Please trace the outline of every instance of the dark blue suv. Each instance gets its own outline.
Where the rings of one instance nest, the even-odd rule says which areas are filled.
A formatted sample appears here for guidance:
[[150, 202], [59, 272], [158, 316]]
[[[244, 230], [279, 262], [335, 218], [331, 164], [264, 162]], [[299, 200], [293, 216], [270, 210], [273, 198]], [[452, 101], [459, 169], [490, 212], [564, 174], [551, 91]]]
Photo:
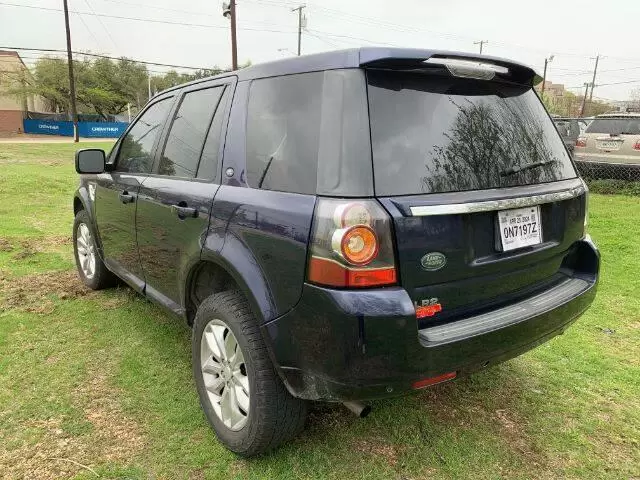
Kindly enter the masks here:
[[234, 452], [249, 456], [271, 449], [303, 428], [307, 400], [342, 402], [362, 416], [369, 410], [362, 401], [408, 393], [511, 358], [563, 332], [594, 300], [600, 255], [586, 232], [587, 192], [556, 129], [532, 87], [540, 80], [529, 67], [498, 58], [425, 50], [365, 48], [280, 60], [176, 87], [159, 94], [143, 109], [107, 156], [102, 150], [82, 150], [75, 156], [81, 184], [75, 195], [73, 236], [79, 275], [88, 286], [99, 290], [119, 280], [185, 319], [192, 327], [193, 373], [204, 412], [221, 441]]

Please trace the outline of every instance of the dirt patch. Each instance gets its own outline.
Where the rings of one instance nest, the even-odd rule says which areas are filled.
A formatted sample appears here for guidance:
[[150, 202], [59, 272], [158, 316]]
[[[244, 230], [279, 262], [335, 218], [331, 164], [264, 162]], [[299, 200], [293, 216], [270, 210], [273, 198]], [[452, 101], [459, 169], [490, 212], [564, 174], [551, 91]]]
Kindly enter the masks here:
[[385, 441], [381, 438], [371, 438], [369, 439], [364, 439], [353, 442], [352, 447], [358, 452], [362, 453], [362, 454], [384, 459], [388, 465], [395, 466], [398, 464], [398, 460], [403, 451], [403, 447], [391, 444]]
[[4, 308], [13, 308], [35, 313], [44, 314], [51, 313], [54, 308], [54, 304], [50, 297], [54, 295], [63, 300], [76, 298], [96, 294], [83, 285], [75, 270], [61, 272], [49, 272], [24, 276], [15, 278], [0, 278], [0, 294]]
[[68, 235], [49, 235], [51, 236], [33, 238], [19, 239], [8, 237], [0, 237], [0, 252], [11, 252], [18, 251], [12, 256], [16, 260], [21, 260], [32, 256], [38, 253], [50, 252], [64, 246], [68, 246], [71, 250], [71, 237]]
[[91, 424], [90, 431], [83, 434], [71, 434], [65, 431], [63, 418], [53, 418], [42, 421], [30, 421], [24, 427], [32, 431], [31, 437], [39, 439], [34, 443], [24, 444], [12, 450], [0, 448], [0, 471], [4, 474], [8, 473], [8, 478], [37, 480], [44, 479], [73, 477], [83, 472], [89, 476], [98, 476], [94, 469], [97, 465], [109, 462], [125, 464], [144, 447], [144, 440], [139, 426], [136, 422], [124, 415], [117, 401], [119, 391], [109, 384], [107, 377], [103, 375], [90, 376], [91, 381], [82, 385], [72, 393], [73, 403], [83, 411], [84, 419]]
[[13, 251], [15, 247], [14, 246], [7, 238], [1, 237], [0, 238], [0, 251], [3, 252], [9, 252]]

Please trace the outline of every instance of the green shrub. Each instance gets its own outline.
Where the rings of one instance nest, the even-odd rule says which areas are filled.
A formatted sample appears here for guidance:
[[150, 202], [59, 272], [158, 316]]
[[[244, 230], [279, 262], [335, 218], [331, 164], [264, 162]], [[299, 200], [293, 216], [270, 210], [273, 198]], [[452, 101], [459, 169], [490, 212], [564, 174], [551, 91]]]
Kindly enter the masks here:
[[587, 177], [584, 178], [589, 188], [590, 192], [604, 194], [615, 194], [640, 196], [640, 181], [634, 181], [614, 179], [591, 179]]

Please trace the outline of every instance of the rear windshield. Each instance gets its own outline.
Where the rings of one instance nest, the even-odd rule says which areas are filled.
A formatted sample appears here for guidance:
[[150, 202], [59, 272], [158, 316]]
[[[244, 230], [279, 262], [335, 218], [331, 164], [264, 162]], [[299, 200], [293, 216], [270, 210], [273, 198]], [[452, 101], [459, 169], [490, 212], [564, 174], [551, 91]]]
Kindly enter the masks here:
[[618, 135], [623, 134], [640, 135], [640, 117], [628, 118], [617, 118], [597, 118], [586, 128], [586, 133], [597, 133]]
[[422, 74], [371, 70], [367, 75], [375, 185], [376, 195], [400, 195], [475, 190], [542, 183], [574, 178], [576, 174], [562, 140], [537, 97], [530, 87], [508, 85], [500, 83]]

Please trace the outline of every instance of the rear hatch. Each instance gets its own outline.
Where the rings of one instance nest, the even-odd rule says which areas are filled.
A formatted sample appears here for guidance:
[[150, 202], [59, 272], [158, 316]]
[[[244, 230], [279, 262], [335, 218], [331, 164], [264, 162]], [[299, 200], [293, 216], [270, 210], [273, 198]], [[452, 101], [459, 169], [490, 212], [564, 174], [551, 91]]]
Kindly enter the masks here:
[[611, 115], [596, 117], [576, 143], [576, 159], [586, 161], [601, 161], [613, 163], [640, 163], [640, 115], [628, 115], [615, 116]]
[[440, 303], [443, 309], [428, 322], [446, 322], [517, 300], [550, 287], [570, 275], [572, 245], [584, 235], [585, 191], [559, 135], [532, 87], [533, 74], [510, 78], [508, 72], [474, 75], [473, 68], [458, 71], [436, 66], [411, 68], [368, 68], [367, 75], [375, 190], [376, 195], [393, 218], [400, 282], [418, 305]]

